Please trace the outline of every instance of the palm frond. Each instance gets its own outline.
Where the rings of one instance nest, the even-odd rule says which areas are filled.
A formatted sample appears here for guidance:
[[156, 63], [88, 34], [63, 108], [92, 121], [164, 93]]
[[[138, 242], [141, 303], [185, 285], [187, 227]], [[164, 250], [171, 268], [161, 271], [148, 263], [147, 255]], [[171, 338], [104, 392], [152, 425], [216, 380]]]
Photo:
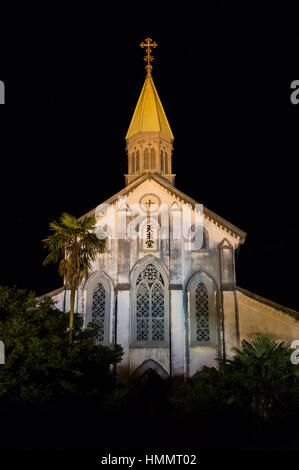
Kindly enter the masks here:
[[88, 277], [88, 273], [98, 253], [104, 253], [106, 250], [106, 240], [100, 239], [94, 234], [95, 225], [96, 221], [94, 217], [84, 217], [81, 221], [70, 214], [65, 212], [61, 216], [58, 222], [54, 220], [50, 224], [50, 230], [54, 233], [43, 239], [44, 247], [48, 249], [49, 253], [42, 264], [59, 263], [59, 274], [64, 277], [66, 283], [77, 286], [85, 277], [85, 283]]

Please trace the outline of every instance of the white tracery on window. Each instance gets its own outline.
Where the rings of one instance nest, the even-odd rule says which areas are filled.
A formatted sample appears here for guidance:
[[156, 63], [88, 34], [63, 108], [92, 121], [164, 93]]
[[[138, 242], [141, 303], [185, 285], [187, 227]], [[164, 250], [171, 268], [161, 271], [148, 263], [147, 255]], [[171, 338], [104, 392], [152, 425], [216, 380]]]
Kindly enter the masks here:
[[203, 282], [199, 282], [197, 286], [195, 294], [196, 310], [196, 317], [197, 337], [197, 341], [210, 341], [209, 326], [209, 309], [208, 292], [206, 287]]
[[137, 341], [164, 341], [165, 337], [164, 326], [164, 313], [165, 309], [164, 292], [164, 281], [162, 276], [153, 264], [149, 264], [138, 276], [136, 284], [137, 300], [136, 304], [137, 334]]
[[102, 283], [98, 283], [95, 288], [93, 292], [92, 305], [92, 321], [96, 323], [100, 328], [97, 339], [102, 342], [104, 339], [105, 315], [106, 299], [106, 295], [104, 287]]

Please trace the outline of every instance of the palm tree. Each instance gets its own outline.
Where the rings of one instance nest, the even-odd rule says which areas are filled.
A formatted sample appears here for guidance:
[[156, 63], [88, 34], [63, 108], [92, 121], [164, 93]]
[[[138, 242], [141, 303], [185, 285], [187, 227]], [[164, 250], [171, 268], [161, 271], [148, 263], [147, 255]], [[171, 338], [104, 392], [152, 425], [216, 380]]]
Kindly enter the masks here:
[[265, 335], [257, 337], [250, 342], [243, 340], [240, 348], [232, 348], [235, 355], [232, 360], [227, 360], [226, 363], [229, 366], [232, 380], [238, 389], [242, 388], [242, 393], [249, 398], [250, 406], [253, 410], [257, 411], [260, 416], [267, 419], [271, 413], [272, 409], [275, 405], [285, 407], [285, 402], [287, 394], [298, 376], [298, 367], [292, 364], [290, 359], [292, 351], [289, 344], [275, 339]]
[[94, 217], [85, 217], [80, 220], [67, 213], [63, 213], [58, 222], [54, 221], [50, 222], [50, 228], [54, 233], [43, 240], [44, 246], [49, 250], [49, 254], [45, 259], [43, 264], [46, 265], [50, 263], [59, 263], [59, 273], [64, 279], [64, 284], [70, 286], [71, 295], [70, 300], [69, 335], [69, 343], [72, 344], [74, 317], [75, 291], [83, 280], [87, 281], [91, 263], [95, 260], [97, 253], [103, 253], [105, 250], [105, 239], [99, 239], [94, 232], [96, 222]]

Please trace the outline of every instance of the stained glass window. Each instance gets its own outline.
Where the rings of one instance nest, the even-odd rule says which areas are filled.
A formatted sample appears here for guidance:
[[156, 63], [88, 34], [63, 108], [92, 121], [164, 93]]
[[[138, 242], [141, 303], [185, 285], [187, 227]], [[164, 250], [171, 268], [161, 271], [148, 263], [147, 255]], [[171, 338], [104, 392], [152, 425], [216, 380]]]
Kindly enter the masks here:
[[210, 341], [209, 322], [209, 305], [208, 292], [206, 287], [203, 282], [199, 282], [196, 289], [195, 293], [196, 313], [196, 321], [197, 337], [197, 341]]
[[95, 288], [93, 292], [92, 305], [92, 321], [100, 327], [97, 339], [100, 341], [104, 341], [105, 318], [106, 300], [106, 295], [104, 287], [102, 283], [98, 283]]
[[158, 341], [165, 341], [165, 289], [163, 277], [153, 264], [148, 264], [144, 270], [138, 276], [136, 284], [136, 309], [137, 331], [137, 341], [149, 341], [153, 342]]

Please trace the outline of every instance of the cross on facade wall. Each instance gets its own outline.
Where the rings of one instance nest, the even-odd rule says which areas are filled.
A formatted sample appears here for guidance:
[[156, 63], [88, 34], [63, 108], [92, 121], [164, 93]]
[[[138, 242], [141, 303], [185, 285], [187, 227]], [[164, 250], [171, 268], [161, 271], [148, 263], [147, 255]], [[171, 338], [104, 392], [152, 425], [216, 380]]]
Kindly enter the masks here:
[[151, 205], [155, 205], [156, 203], [152, 201], [151, 200], [150, 198], [146, 203], [145, 201], [145, 205], [148, 205], [150, 211], [150, 209]]

